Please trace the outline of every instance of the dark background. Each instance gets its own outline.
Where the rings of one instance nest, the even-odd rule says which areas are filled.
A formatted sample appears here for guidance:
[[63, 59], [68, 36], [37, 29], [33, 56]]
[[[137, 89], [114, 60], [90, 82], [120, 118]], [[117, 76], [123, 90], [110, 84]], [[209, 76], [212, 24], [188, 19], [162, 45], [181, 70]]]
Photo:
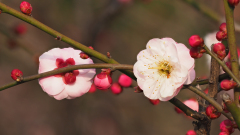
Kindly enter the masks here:
[[[37, 81], [32, 81], [8, 89], [0, 92], [0, 135], [94, 135], [185, 135], [188, 130], [193, 129], [192, 123], [193, 119], [188, 118], [175, 112], [172, 104], [168, 102], [162, 102], [154, 107], [142, 93], [136, 95], [133, 88], [125, 88], [123, 92], [119, 95], [114, 95], [109, 91], [104, 92], [99, 90], [95, 93], [88, 93], [78, 98], [71, 100], [64, 100], [58, 101], [50, 97], [42, 90]], [[113, 0], [29, 0], [33, 8], [32, 14], [34, 18], [67, 36], [88, 46], [93, 46], [95, 50], [105, 54], [109, 51], [114, 59], [123, 64], [134, 64], [136, 61], [136, 56], [138, 52], [144, 49], [149, 39], [156, 38], [171, 37], [177, 42], [186, 44], [189, 37], [194, 34], [198, 34], [203, 37], [206, 34], [217, 30], [220, 22], [216, 22], [200, 13], [182, 0], [135, 0], [131, 3], [122, 5]], [[70, 45], [56, 40], [51, 36], [32, 26], [10, 15], [2, 13], [0, 16], [0, 26], [1, 30], [0, 37], [0, 86], [12, 81], [10, 74], [11, 70], [15, 68], [22, 70], [25, 76], [33, 75], [38, 73], [38, 65], [35, 59], [44, 52], [56, 47], [64, 48]], [[223, 1], [215, 0], [195, 0], [211, 8], [217, 13], [224, 18]], [[209, 70], [205, 63], [205, 59], [196, 60], [196, 68], [198, 78], [208, 74]], [[22, 23], [27, 26], [27, 33], [19, 36], [14, 35], [13, 28], [17, 25]], [[221, 118], [213, 121], [211, 134], [216, 135], [220, 132], [219, 123], [226, 118], [222, 115]], [[20, 0], [0, 0], [3, 3], [19, 11]], [[183, 90], [177, 97], [182, 100], [197, 96], [188, 90]], [[17, 41], [17, 45], [22, 45], [10, 50], [9, 45], [9, 38], [5, 32], [11, 35], [11, 39]], [[240, 22], [239, 11], [239, 7], [236, 7], [236, 21]], [[117, 72], [112, 75], [115, 82], [120, 73]], [[233, 135], [240, 134], [236, 130]], [[101, 62], [94, 59], [96, 63]], [[28, 48], [27, 51], [23, 47]]]

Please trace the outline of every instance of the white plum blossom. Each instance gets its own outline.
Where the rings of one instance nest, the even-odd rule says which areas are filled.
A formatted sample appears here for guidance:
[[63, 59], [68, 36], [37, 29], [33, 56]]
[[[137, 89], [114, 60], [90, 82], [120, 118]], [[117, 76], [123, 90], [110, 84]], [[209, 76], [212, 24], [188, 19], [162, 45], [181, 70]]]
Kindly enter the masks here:
[[[53, 97], [58, 100], [65, 99], [63, 98], [72, 99], [78, 97], [88, 92], [92, 84], [92, 79], [93, 77], [96, 73], [95, 69], [78, 69], [80, 70], [76, 70], [47, 77], [39, 79], [39, 83], [43, 90], [44, 91], [49, 95]], [[79, 54], [82, 52], [79, 50], [75, 50], [72, 48], [64, 48], [62, 49], [58, 48], [54, 48], [42, 54], [39, 58], [39, 73], [41, 73], [49, 71], [56, 69], [73, 65], [89, 64], [93, 64], [93, 60], [89, 58], [85, 59], [80, 58]]]
[[184, 83], [185, 84], [189, 84], [195, 79], [194, 60], [189, 53], [189, 49], [185, 45], [180, 43], [176, 43], [173, 39], [169, 38], [164, 38], [160, 39], [156, 38], [151, 40], [146, 44], [146, 49], [141, 51], [137, 56], [137, 61], [134, 65], [134, 75], [136, 76], [138, 85], [143, 91], [145, 96], [151, 99], [158, 99], [162, 101], [167, 101], [171, 99], [178, 94]]

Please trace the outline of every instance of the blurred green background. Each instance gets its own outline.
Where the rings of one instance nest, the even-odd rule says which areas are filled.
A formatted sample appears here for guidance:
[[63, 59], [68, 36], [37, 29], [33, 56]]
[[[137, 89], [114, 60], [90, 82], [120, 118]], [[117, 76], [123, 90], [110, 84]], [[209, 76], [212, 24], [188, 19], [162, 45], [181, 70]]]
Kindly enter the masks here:
[[[50, 97], [42, 90], [37, 81], [32, 81], [0, 92], [0, 134], [5, 135], [114, 135], [185, 135], [188, 130], [193, 129], [192, 123], [193, 119], [190, 119], [181, 114], [176, 113], [172, 104], [168, 102], [162, 102], [154, 107], [142, 93], [138, 94], [133, 92], [134, 88], [125, 88], [122, 94], [116, 96], [109, 91], [104, 92], [99, 90], [95, 93], [88, 93], [76, 99], [58, 101]], [[29, 0], [33, 8], [32, 16], [36, 19], [67, 36], [88, 46], [93, 46], [95, 50], [105, 54], [109, 51], [114, 59], [123, 64], [135, 64], [138, 52], [144, 49], [148, 40], [155, 38], [172, 37], [176, 42], [183, 43], [189, 47], [187, 42], [189, 37], [194, 34], [198, 34], [203, 37], [206, 34], [217, 30], [220, 23], [212, 20], [199, 12], [182, 0], [134, 0], [128, 4], [121, 4], [114, 0]], [[22, 70], [25, 76], [33, 75], [38, 73], [38, 65], [36, 61], [37, 57], [44, 52], [56, 47], [64, 48], [70, 45], [56, 40], [51, 36], [32, 26], [12, 16], [2, 13], [0, 16], [0, 26], [1, 30], [0, 37], [0, 73], [1, 77], [0, 82], [0, 86], [12, 81], [10, 74], [11, 70], [15, 68]], [[207, 6], [224, 18], [224, 14], [223, 1], [215, 0], [194, 0]], [[202, 58], [197, 60], [195, 67], [198, 77], [208, 74], [209, 70], [205, 63], [206, 59]], [[226, 118], [223, 116], [212, 122], [212, 127], [211, 134], [216, 135], [220, 132], [219, 123]], [[19, 24], [25, 24], [27, 27], [27, 33], [18, 36], [14, 34], [14, 27]], [[3, 3], [19, 11], [20, 0], [0, 0]], [[183, 90], [177, 97], [182, 100], [197, 96], [188, 90]], [[27, 49], [28, 51], [18, 46], [14, 48], [9, 47], [9, 38], [5, 32], [11, 35], [11, 40], [15, 40]], [[235, 17], [235, 21], [240, 22], [240, 9], [236, 6]], [[114, 72], [113, 77], [114, 81], [117, 81], [120, 72]], [[240, 134], [236, 130], [233, 135]], [[95, 59], [93, 59], [97, 63], [101, 62]]]

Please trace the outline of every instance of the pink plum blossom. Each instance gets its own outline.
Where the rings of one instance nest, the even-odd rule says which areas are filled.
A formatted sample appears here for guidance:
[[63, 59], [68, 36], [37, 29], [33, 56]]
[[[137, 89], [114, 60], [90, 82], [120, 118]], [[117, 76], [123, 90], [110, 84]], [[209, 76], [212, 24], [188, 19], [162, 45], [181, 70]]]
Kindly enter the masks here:
[[188, 99], [190, 100], [185, 100], [183, 103], [187, 106], [193, 110], [198, 112], [199, 108], [199, 105], [197, 100], [195, 99]]
[[[58, 100], [65, 99], [63, 98], [72, 99], [78, 97], [88, 92], [92, 84], [92, 79], [95, 74], [96, 74], [95, 69], [78, 69], [80, 70], [76, 70], [65, 73], [63, 73], [39, 79], [39, 83], [43, 90], [49, 95], [53, 97]], [[88, 58], [89, 59], [84, 59], [80, 58], [79, 54], [82, 51], [78, 50], [74, 50], [73, 48], [64, 48], [62, 49], [58, 48], [54, 48], [42, 54], [39, 58], [39, 73], [41, 73], [53, 70], [59, 68], [66, 67], [71, 65], [92, 64], [94, 64], [93, 63], [92, 59]]]
[[149, 41], [146, 46], [147, 49], [141, 51], [137, 56], [137, 61], [134, 65], [134, 75], [136, 76], [138, 85], [143, 91], [145, 96], [151, 99], [158, 99], [162, 101], [167, 101], [171, 99], [178, 94], [184, 83], [185, 84], [189, 84], [195, 79], [194, 60], [189, 53], [189, 49], [185, 45], [180, 43], [176, 43], [173, 39], [169, 38], [164, 38], [160, 39], [156, 38]]

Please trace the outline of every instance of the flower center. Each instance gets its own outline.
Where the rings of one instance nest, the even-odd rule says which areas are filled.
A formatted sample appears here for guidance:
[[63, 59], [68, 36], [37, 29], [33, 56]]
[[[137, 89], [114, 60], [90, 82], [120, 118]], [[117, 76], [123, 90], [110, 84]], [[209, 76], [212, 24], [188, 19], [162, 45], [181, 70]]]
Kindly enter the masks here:
[[173, 69], [173, 68], [168, 61], [164, 60], [165, 61], [162, 61], [158, 63], [156, 63], [157, 67], [152, 67], [148, 69], [158, 69], [158, 73], [162, 76], [162, 75], [167, 77], [168, 78], [169, 78], [171, 73]]
[[[56, 77], [62, 77], [64, 83], [67, 84], [72, 84], [76, 81], [76, 77], [79, 73], [79, 71], [78, 70], [73, 70], [73, 71], [57, 74], [54, 76]], [[73, 58], [68, 58], [65, 62], [63, 59], [59, 58], [56, 59], [56, 64], [57, 68], [54, 69], [56, 69], [65, 67], [73, 65], [75, 65], [75, 62]]]

